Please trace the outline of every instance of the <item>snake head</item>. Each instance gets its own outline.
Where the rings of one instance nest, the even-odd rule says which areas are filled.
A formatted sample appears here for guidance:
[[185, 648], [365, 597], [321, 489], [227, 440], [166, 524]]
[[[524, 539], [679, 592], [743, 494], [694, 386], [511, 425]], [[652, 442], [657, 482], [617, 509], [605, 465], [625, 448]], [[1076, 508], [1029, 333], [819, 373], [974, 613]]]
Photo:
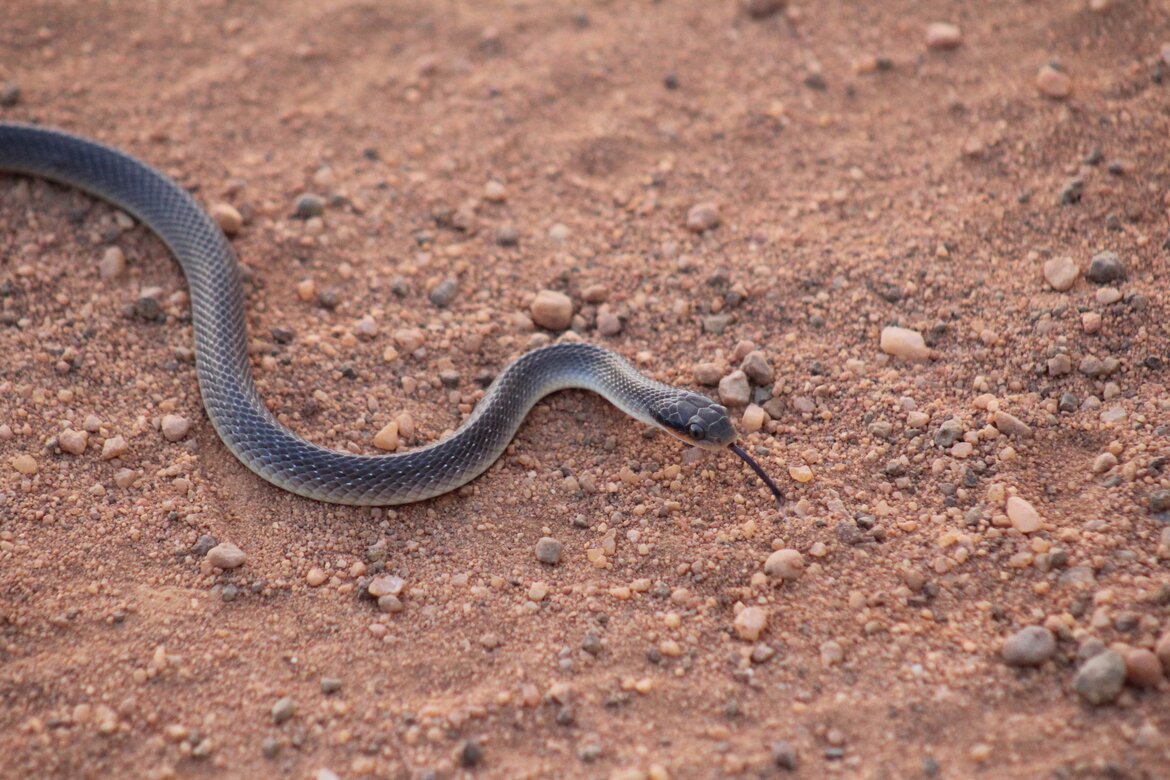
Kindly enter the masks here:
[[672, 435], [691, 445], [710, 450], [723, 450], [736, 441], [738, 435], [732, 423], [727, 409], [704, 396], [686, 391], [678, 391], [655, 400], [649, 410], [654, 422]]

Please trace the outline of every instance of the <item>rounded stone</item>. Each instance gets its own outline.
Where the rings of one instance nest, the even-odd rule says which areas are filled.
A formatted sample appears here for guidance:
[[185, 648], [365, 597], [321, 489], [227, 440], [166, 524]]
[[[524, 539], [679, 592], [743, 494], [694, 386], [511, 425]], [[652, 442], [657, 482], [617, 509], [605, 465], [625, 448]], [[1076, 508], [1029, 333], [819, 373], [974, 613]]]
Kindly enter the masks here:
[[1106, 650], [1087, 660], [1077, 671], [1073, 680], [1074, 690], [1089, 703], [1095, 706], [1111, 703], [1120, 695], [1126, 679], [1127, 669], [1125, 661], [1120, 654], [1112, 650]]
[[1065, 292], [1071, 289], [1080, 273], [1080, 269], [1072, 258], [1065, 256], [1048, 259], [1043, 266], [1043, 276], [1051, 288], [1059, 292]]
[[1072, 93], [1072, 83], [1070, 77], [1062, 71], [1051, 65], [1044, 65], [1038, 72], [1035, 80], [1038, 91], [1046, 97], [1059, 100], [1066, 98]]
[[298, 197], [295, 206], [294, 216], [300, 219], [308, 219], [321, 216], [324, 212], [324, 200], [318, 195], [311, 193], [307, 193]]
[[399, 596], [402, 592], [405, 586], [405, 580], [401, 577], [394, 575], [380, 575], [371, 580], [367, 587], [367, 591], [370, 596], [377, 599], [387, 595], [395, 596]]
[[718, 227], [721, 221], [719, 210], [716, 204], [709, 202], [704, 202], [694, 205], [688, 212], [686, 223], [687, 229], [695, 233], [702, 233]]
[[1155, 653], [1147, 649], [1137, 648], [1129, 651], [1125, 656], [1126, 678], [1131, 685], [1142, 688], [1158, 688], [1165, 678], [1161, 661]]
[[794, 549], [779, 549], [770, 554], [764, 565], [764, 571], [768, 576], [782, 579], [786, 581], [794, 581], [800, 579], [804, 571], [804, 559], [800, 552]]
[[209, 212], [212, 217], [227, 236], [234, 236], [239, 233], [243, 225], [243, 218], [237, 209], [231, 205], [226, 203], [216, 203], [210, 207]]
[[549, 565], [554, 565], [560, 562], [564, 544], [555, 538], [545, 536], [540, 539], [535, 546], [535, 556], [539, 562]]
[[733, 625], [735, 632], [740, 639], [747, 641], [757, 641], [767, 624], [768, 614], [763, 608], [756, 606], [751, 606], [743, 608], [735, 618]]
[[225, 542], [217, 545], [209, 550], [206, 557], [210, 565], [223, 569], [234, 569], [244, 565], [247, 555], [234, 544]]
[[12, 458], [11, 463], [12, 467], [19, 473], [28, 476], [36, 474], [39, 469], [39, 465], [36, 460], [32, 456], [25, 454], [21, 454]]
[[80, 455], [85, 451], [88, 441], [88, 433], [71, 429], [66, 429], [57, 436], [58, 445], [63, 452], [74, 455]]
[[280, 725], [292, 718], [296, 713], [296, 702], [290, 697], [284, 697], [276, 702], [272, 708], [271, 713], [272, 720], [275, 725]]
[[564, 330], [571, 324], [573, 312], [573, 305], [571, 300], [566, 294], [546, 289], [538, 292], [533, 301], [530, 310], [533, 321], [539, 326], [551, 330]]
[[1098, 253], [1092, 257], [1089, 268], [1085, 275], [1088, 280], [1096, 284], [1108, 284], [1123, 280], [1126, 275], [1125, 267], [1116, 252], [1104, 251]]
[[1011, 525], [1018, 531], [1025, 534], [1035, 533], [1043, 528], [1043, 522], [1035, 508], [1026, 500], [1017, 496], [1012, 496], [1007, 500], [1006, 509]]
[[883, 353], [909, 360], [927, 360], [930, 355], [930, 350], [926, 345], [922, 334], [914, 330], [893, 326], [887, 326], [881, 331], [880, 340], [880, 348]]
[[748, 15], [754, 19], [763, 19], [777, 13], [785, 8], [787, 4], [787, 0], [741, 0], [741, 6]]
[[162, 417], [160, 424], [160, 429], [165, 439], [170, 442], [177, 442], [184, 438], [187, 434], [190, 428], [190, 423], [186, 418], [179, 415], [167, 414]]
[[954, 49], [960, 46], [962, 42], [962, 34], [960, 28], [950, 23], [938, 22], [929, 25], [926, 32], [926, 43], [928, 48], [936, 50], [947, 50]]
[[1029, 626], [1015, 633], [1004, 642], [1001, 652], [1003, 659], [1009, 666], [1022, 667], [1030, 667], [1039, 666], [1052, 657], [1056, 649], [1055, 638], [1051, 631], [1041, 626]]

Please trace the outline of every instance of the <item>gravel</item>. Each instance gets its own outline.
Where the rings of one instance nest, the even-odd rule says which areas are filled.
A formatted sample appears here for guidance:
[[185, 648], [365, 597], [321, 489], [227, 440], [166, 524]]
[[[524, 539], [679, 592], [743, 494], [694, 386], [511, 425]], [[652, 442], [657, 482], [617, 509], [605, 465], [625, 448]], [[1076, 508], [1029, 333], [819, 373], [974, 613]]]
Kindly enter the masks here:
[[79, 431], [71, 429], [66, 429], [57, 436], [58, 445], [63, 452], [73, 455], [79, 455], [85, 452], [88, 442], [88, 433], [84, 431]]
[[459, 287], [458, 279], [452, 278], [447, 278], [434, 287], [429, 294], [428, 298], [433, 305], [439, 308], [445, 308], [451, 304], [458, 295]]
[[1102, 251], [1093, 256], [1088, 269], [1085, 274], [1086, 278], [1093, 283], [1101, 285], [1108, 284], [1124, 280], [1126, 275], [1126, 270], [1117, 253], [1110, 251]]
[[774, 380], [774, 369], [762, 351], [754, 350], [746, 355], [741, 363], [740, 368], [754, 384], [761, 386], [770, 386]]
[[717, 205], [710, 202], [703, 202], [693, 206], [688, 212], [686, 220], [686, 228], [693, 233], [703, 233], [714, 229], [720, 225], [721, 217]]
[[1072, 288], [1080, 274], [1080, 269], [1072, 258], [1066, 256], [1062, 256], [1047, 260], [1043, 266], [1043, 275], [1048, 284], [1055, 290], [1059, 292], [1065, 292]]
[[1035, 508], [1026, 500], [1017, 496], [1008, 497], [1006, 508], [1009, 519], [1013, 527], [1021, 533], [1028, 534], [1035, 533], [1043, 528], [1043, 522]]
[[1091, 705], [1098, 706], [1111, 703], [1120, 695], [1125, 682], [1127, 670], [1125, 661], [1120, 654], [1112, 650], [1104, 650], [1085, 661], [1076, 673], [1073, 679], [1074, 690]]
[[232, 543], [224, 542], [217, 545], [209, 550], [206, 557], [210, 564], [218, 568], [228, 570], [238, 568], [244, 564], [247, 558], [246, 554], [238, 547]]
[[573, 305], [571, 299], [565, 294], [546, 289], [538, 292], [533, 301], [530, 310], [533, 322], [540, 327], [556, 331], [567, 329], [571, 323], [573, 314]]
[[294, 210], [294, 217], [304, 220], [323, 215], [325, 206], [323, 198], [317, 194], [307, 193], [298, 197], [295, 203]]
[[746, 406], [751, 399], [751, 390], [746, 373], [741, 370], [736, 370], [725, 376], [718, 382], [718, 392], [721, 404], [730, 407]]
[[756, 606], [750, 606], [742, 609], [734, 619], [733, 626], [736, 634], [741, 640], [754, 642], [759, 639], [767, 624], [768, 614], [763, 608]]
[[909, 360], [927, 360], [930, 356], [930, 350], [925, 343], [923, 335], [918, 331], [892, 326], [887, 326], [881, 331], [880, 340], [880, 348], [882, 352], [897, 357]]
[[564, 546], [562, 542], [554, 538], [545, 536], [538, 540], [535, 546], [535, 556], [539, 562], [549, 565], [554, 565], [560, 562]]
[[190, 422], [183, 416], [172, 414], [167, 414], [162, 417], [160, 424], [160, 429], [165, 439], [170, 442], [177, 442], [183, 439], [187, 434], [190, 428]]
[[1052, 65], [1045, 65], [1038, 71], [1035, 81], [1037, 89], [1043, 96], [1058, 100], [1066, 98], [1072, 93], [1072, 81], [1068, 75]]
[[785, 581], [794, 581], [800, 579], [804, 572], [804, 560], [802, 555], [799, 551], [792, 549], [779, 549], [770, 554], [764, 565], [764, 572], [771, 577], [779, 578]]
[[943, 22], [934, 22], [927, 27], [925, 38], [927, 47], [933, 50], [951, 50], [959, 47], [963, 41], [961, 30], [955, 25]]
[[275, 725], [280, 725], [286, 722], [296, 715], [296, 702], [290, 697], [284, 697], [277, 701], [273, 706], [271, 710], [271, 716], [272, 720]]

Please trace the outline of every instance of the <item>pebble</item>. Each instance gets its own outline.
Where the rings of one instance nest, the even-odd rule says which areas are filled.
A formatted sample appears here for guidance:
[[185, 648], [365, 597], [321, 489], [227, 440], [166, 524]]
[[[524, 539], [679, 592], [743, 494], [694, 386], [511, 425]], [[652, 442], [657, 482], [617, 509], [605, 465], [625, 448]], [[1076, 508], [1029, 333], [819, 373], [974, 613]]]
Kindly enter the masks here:
[[954, 49], [960, 46], [962, 42], [962, 34], [960, 28], [952, 24], [940, 22], [929, 24], [926, 33], [926, 44], [928, 48], [936, 50], [947, 50]]
[[764, 19], [784, 9], [787, 4], [787, 0], [741, 0], [741, 6], [748, 15], [754, 19]]
[[1038, 71], [1035, 81], [1038, 91], [1046, 97], [1059, 100], [1066, 98], [1071, 94], [1072, 83], [1070, 77], [1065, 73], [1052, 65], [1045, 65]]
[[1094, 474], [1102, 474], [1107, 472], [1119, 464], [1116, 456], [1109, 452], [1103, 452], [1095, 458], [1091, 468]]
[[1113, 702], [1121, 692], [1125, 682], [1127, 669], [1125, 661], [1120, 654], [1112, 650], [1106, 650], [1088, 659], [1077, 671], [1073, 679], [1074, 690], [1091, 705], [1098, 706]]
[[290, 697], [284, 697], [277, 701], [273, 706], [271, 712], [272, 721], [276, 725], [280, 725], [292, 718], [296, 713], [296, 702]]
[[571, 299], [565, 294], [546, 289], [538, 292], [533, 301], [530, 309], [532, 319], [538, 326], [551, 330], [564, 330], [571, 324], [573, 312], [573, 305]]
[[746, 355], [741, 363], [740, 368], [752, 382], [761, 387], [770, 386], [774, 380], [774, 370], [764, 353], [758, 350], [753, 350]]
[[405, 580], [401, 577], [394, 575], [381, 575], [372, 579], [367, 586], [367, 592], [372, 598], [379, 599], [385, 596], [399, 596], [405, 587]]
[[120, 457], [127, 452], [128, 446], [124, 438], [120, 436], [115, 436], [105, 440], [102, 447], [101, 458], [104, 460], [109, 460]]
[[1082, 199], [1084, 187], [1084, 179], [1075, 177], [1068, 180], [1062, 187], [1059, 194], [1059, 203], [1062, 205], [1069, 205], [1079, 203]]
[[922, 334], [914, 330], [893, 326], [887, 326], [881, 331], [880, 340], [880, 348], [882, 352], [898, 357], [911, 360], [927, 360], [930, 355], [930, 350], [926, 345]]
[[779, 549], [770, 554], [764, 565], [764, 572], [771, 577], [779, 578], [785, 581], [795, 581], [801, 578], [804, 572], [804, 560], [802, 554], [794, 549]]
[[686, 226], [689, 231], [696, 233], [702, 233], [713, 229], [719, 226], [721, 220], [718, 207], [713, 202], [705, 202], [694, 205], [687, 213]]
[[1066, 353], [1062, 353], [1055, 356], [1047, 361], [1047, 371], [1050, 376], [1058, 376], [1065, 375], [1071, 372], [1072, 368], [1071, 358]]
[[749, 434], [761, 430], [766, 422], [768, 416], [764, 409], [755, 404], [749, 404], [744, 411], [741, 421], [742, 432]]
[[572, 233], [570, 228], [562, 223], [556, 223], [550, 227], [547, 234], [549, 239], [559, 243], [563, 243], [568, 240]]
[[703, 362], [695, 365], [692, 372], [695, 383], [704, 386], [717, 386], [723, 375], [723, 369], [719, 364], [712, 362]]
[[1097, 312], [1084, 312], [1081, 317], [1082, 329], [1087, 334], [1094, 334], [1100, 331], [1102, 324], [1102, 316]]
[[1149, 510], [1154, 513], [1158, 513], [1170, 510], [1170, 489], [1158, 489], [1150, 492], [1147, 497]]
[[950, 447], [962, 438], [964, 431], [962, 422], [956, 418], [950, 418], [942, 423], [933, 438], [934, 444], [939, 447], [944, 448]]
[[88, 433], [84, 431], [79, 431], [71, 429], [66, 429], [59, 434], [57, 438], [58, 445], [63, 452], [74, 455], [81, 455], [85, 450], [88, 443]]
[[751, 398], [751, 389], [745, 372], [741, 370], [736, 370], [721, 379], [718, 384], [718, 393], [722, 404], [726, 406], [744, 406], [748, 404]]
[[0, 88], [0, 107], [10, 107], [14, 106], [20, 101], [21, 95], [21, 90], [18, 84], [11, 82], [5, 82]]
[[379, 610], [384, 613], [393, 614], [401, 612], [405, 609], [404, 605], [399, 597], [394, 595], [385, 595], [378, 598], [377, 602]]
[[786, 741], [775, 741], [770, 746], [770, 750], [772, 762], [777, 768], [789, 771], [796, 771], [798, 764], [797, 753], [792, 745]]
[[1116, 252], [1108, 251], [1102, 251], [1092, 257], [1089, 268], [1084, 275], [1088, 280], [1097, 284], [1108, 284], [1125, 279], [1126, 273], [1124, 265]]
[[18, 472], [24, 475], [29, 476], [36, 474], [39, 469], [39, 465], [33, 457], [27, 454], [20, 454], [11, 459], [11, 466]]
[[319, 567], [311, 567], [306, 575], [306, 581], [309, 586], [314, 588], [319, 587], [329, 580], [329, 574], [323, 569]]
[[216, 545], [207, 552], [207, 560], [212, 566], [226, 570], [235, 569], [243, 565], [246, 560], [246, 554], [234, 544], [225, 542]]
[[1013, 527], [1018, 531], [1025, 534], [1034, 533], [1042, 529], [1043, 523], [1038, 513], [1032, 505], [1024, 499], [1017, 496], [1012, 496], [1007, 499], [1006, 510]]
[[994, 413], [994, 426], [1002, 433], [1017, 438], [1031, 438], [1033, 434], [1032, 428], [1018, 418], [1001, 410]]
[[391, 421], [384, 426], [373, 438], [373, 443], [375, 447], [385, 451], [395, 451], [399, 445], [399, 425], [397, 421]]
[[307, 193], [298, 197], [295, 204], [294, 217], [301, 219], [308, 219], [321, 216], [324, 212], [324, 200], [318, 195], [311, 193]]
[[513, 226], [508, 224], [497, 226], [495, 240], [498, 246], [505, 247], [513, 247], [518, 245], [520, 237], [517, 229]]
[[447, 278], [441, 282], [429, 293], [428, 298], [433, 305], [439, 308], [445, 308], [451, 304], [456, 298], [459, 289], [458, 280], [454, 278]]
[[734, 620], [734, 630], [739, 638], [746, 641], [756, 641], [766, 627], [768, 615], [763, 608], [756, 606], [750, 606], [741, 610]]
[[552, 537], [545, 536], [539, 539], [535, 546], [535, 556], [539, 562], [550, 565], [554, 565], [560, 562], [564, 546], [562, 542]]
[[596, 323], [599, 334], [605, 337], [611, 337], [620, 334], [622, 327], [621, 319], [617, 316], [611, 313], [606, 312], [598, 315]]
[[1125, 656], [1126, 678], [1130, 684], [1140, 688], [1158, 688], [1165, 679], [1161, 661], [1155, 653], [1147, 649], [1141, 648], [1135, 648], [1128, 651]]
[[584, 301], [593, 304], [598, 304], [606, 302], [610, 294], [609, 288], [604, 284], [596, 283], [587, 286], [583, 289], [581, 294]]
[[1065, 292], [1071, 289], [1080, 273], [1080, 269], [1072, 258], [1065, 256], [1048, 259], [1043, 266], [1043, 275], [1048, 284], [1055, 290], [1059, 292]]
[[1155, 653], [1161, 661], [1165, 670], [1170, 670], [1170, 630], [1167, 630], [1159, 639], [1155, 646]]
[[507, 198], [507, 191], [505, 185], [497, 180], [490, 180], [485, 184], [484, 191], [484, 199], [493, 203], [503, 203]]
[[788, 467], [789, 476], [794, 480], [800, 483], [808, 483], [813, 479], [814, 475], [813, 471], [809, 466], [801, 464]]
[[243, 225], [243, 219], [238, 210], [229, 204], [220, 202], [215, 204], [210, 207], [209, 212], [212, 217], [227, 236], [234, 236], [238, 234]]
[[1103, 305], [1111, 305], [1121, 300], [1122, 294], [1120, 290], [1116, 287], [1106, 286], [1098, 289], [1095, 296], [1097, 302]]
[[99, 261], [98, 266], [100, 278], [104, 280], [114, 278], [119, 276], [124, 272], [126, 265], [125, 255], [121, 249], [117, 247], [108, 247]]
[[342, 686], [342, 681], [340, 678], [326, 677], [321, 677], [320, 686], [323, 694], [328, 695], [335, 693], [341, 690]]
[[1055, 638], [1051, 631], [1041, 626], [1029, 626], [1015, 633], [1004, 642], [1001, 652], [1005, 662], [1010, 666], [1019, 667], [1030, 667], [1039, 666], [1052, 657], [1056, 650]]
[[171, 414], [163, 415], [160, 425], [160, 429], [165, 439], [170, 442], [177, 442], [184, 438], [187, 434], [190, 428], [190, 422], [183, 416]]

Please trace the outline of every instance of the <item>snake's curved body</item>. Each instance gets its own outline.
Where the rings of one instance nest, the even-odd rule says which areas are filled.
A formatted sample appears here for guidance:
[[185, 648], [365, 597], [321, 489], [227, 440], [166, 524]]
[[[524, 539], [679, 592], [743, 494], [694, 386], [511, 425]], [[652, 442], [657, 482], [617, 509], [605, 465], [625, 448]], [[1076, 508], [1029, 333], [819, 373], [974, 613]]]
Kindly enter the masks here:
[[221, 230], [184, 190], [156, 169], [115, 149], [66, 133], [28, 125], [0, 123], [0, 170], [46, 178], [82, 189], [118, 206], [145, 223], [164, 241], [181, 265], [190, 290], [198, 381], [208, 417], [223, 441], [241, 462], [266, 480], [294, 493], [327, 502], [357, 505], [393, 505], [422, 500], [453, 490], [481, 474], [501, 455], [532, 406], [546, 394], [569, 387], [596, 391], [632, 417], [663, 428], [691, 443], [711, 449], [725, 448], [736, 439], [725, 409], [707, 398], [648, 379], [616, 353], [585, 343], [562, 343], [526, 353], [505, 368], [463, 425], [451, 437], [413, 451], [375, 456], [358, 455], [330, 450], [304, 440], [278, 423], [257, 393], [248, 358], [243, 294], [236, 260]]

